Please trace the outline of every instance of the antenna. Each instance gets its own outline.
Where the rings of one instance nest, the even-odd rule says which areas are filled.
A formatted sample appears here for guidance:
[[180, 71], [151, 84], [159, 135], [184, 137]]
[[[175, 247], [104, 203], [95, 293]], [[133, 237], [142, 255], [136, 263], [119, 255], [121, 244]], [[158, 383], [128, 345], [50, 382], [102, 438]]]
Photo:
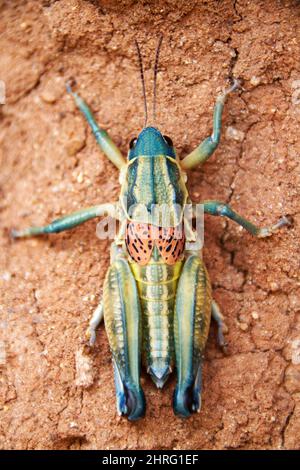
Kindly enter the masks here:
[[144, 77], [144, 73], [142, 56], [140, 48], [138, 43], [136, 39], [135, 38], [135, 43], [137, 51], [139, 61], [140, 73], [142, 85], [143, 98], [144, 102], [144, 111], [145, 121], [144, 126], [145, 128], [147, 123], [148, 117], [147, 103], [146, 96], [145, 81]]
[[153, 119], [154, 123], [156, 119], [156, 96], [157, 82], [157, 78], [159, 59], [159, 55], [163, 38], [163, 34], [160, 35], [160, 36], [156, 50], [155, 58], [154, 71], [153, 91]]

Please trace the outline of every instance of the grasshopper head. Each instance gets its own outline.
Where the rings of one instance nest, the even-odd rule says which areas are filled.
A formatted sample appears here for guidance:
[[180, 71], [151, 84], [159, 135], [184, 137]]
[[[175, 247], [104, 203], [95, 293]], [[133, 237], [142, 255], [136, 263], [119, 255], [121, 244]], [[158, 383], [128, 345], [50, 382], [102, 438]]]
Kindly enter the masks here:
[[[161, 227], [175, 227], [181, 222], [184, 208], [188, 195], [185, 183], [185, 174], [181, 169], [179, 161], [176, 156], [173, 144], [170, 138], [163, 135], [156, 127], [145, 127], [136, 139], [131, 140], [128, 156], [128, 163], [120, 173], [121, 193], [121, 201], [128, 220], [141, 223], [148, 223]], [[168, 217], [164, 217], [164, 211], [168, 212]]]
[[145, 127], [140, 133], [137, 138], [132, 139], [129, 146], [128, 160], [138, 157], [155, 157], [159, 155], [169, 157], [176, 158], [175, 152], [172, 140], [168, 136], [162, 135], [158, 129], [154, 127]]

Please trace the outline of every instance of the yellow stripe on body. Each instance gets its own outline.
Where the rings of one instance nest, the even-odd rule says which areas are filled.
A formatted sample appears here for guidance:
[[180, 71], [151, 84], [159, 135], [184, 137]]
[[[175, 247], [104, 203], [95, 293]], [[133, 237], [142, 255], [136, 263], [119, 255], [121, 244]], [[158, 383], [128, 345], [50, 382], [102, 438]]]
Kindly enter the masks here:
[[173, 265], [166, 265], [162, 261], [156, 262], [151, 259], [147, 265], [143, 266], [133, 262], [129, 263], [137, 283], [142, 310], [143, 346], [144, 358], [148, 367], [152, 367], [155, 370], [161, 370], [172, 366], [174, 350], [173, 330], [174, 308], [177, 285], [183, 263], [182, 259]]

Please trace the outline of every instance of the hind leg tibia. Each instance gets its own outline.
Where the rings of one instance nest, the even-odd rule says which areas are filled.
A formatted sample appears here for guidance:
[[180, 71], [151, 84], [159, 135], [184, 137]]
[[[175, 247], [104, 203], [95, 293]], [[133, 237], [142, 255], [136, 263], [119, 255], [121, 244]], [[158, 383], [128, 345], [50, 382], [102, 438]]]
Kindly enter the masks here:
[[228, 331], [228, 328], [224, 320], [224, 318], [217, 303], [213, 300], [212, 299], [212, 303], [211, 310], [213, 319], [216, 321], [218, 329], [217, 337], [219, 346], [221, 347], [224, 353], [226, 353], [228, 344], [227, 343], [224, 336]]
[[96, 331], [101, 322], [102, 321], [104, 312], [103, 311], [103, 302], [102, 299], [98, 306], [95, 310], [89, 323], [89, 326], [86, 333], [87, 338], [90, 346], [94, 346], [96, 339]]

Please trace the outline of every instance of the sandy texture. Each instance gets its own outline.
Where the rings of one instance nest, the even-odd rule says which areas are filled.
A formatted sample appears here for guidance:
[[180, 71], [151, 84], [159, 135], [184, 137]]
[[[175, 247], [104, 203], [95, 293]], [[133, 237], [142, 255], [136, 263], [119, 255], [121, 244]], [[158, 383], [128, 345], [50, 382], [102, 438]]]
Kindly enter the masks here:
[[[297, 1], [199, 1], [167, 0], [154, 2], [65, 0], [24, 1], [2, 0], [0, 11], [0, 79], [7, 83], [7, 102], [0, 109], [0, 215], [1, 219], [0, 240], [0, 447], [8, 449], [96, 449], [225, 449], [294, 449], [300, 447], [300, 336], [299, 231], [300, 213], [299, 182], [300, 52], [299, 47], [300, 7]], [[140, 39], [145, 57], [147, 88], [151, 97], [153, 57], [159, 31], [165, 35], [158, 81], [158, 123], [163, 132], [172, 137], [179, 152], [186, 154], [211, 132], [212, 108], [217, 93], [232, 75], [244, 79], [244, 90], [229, 97], [224, 115], [221, 145], [208, 164], [190, 173], [189, 186], [194, 200], [213, 198], [229, 202], [241, 213], [260, 224], [274, 223], [282, 214], [293, 214], [295, 226], [267, 240], [256, 240], [236, 225], [217, 218], [207, 217], [204, 255], [213, 283], [215, 296], [222, 308], [230, 328], [228, 357], [224, 357], [216, 346], [215, 325], [211, 330], [204, 369], [203, 407], [201, 413], [185, 422], [175, 418], [170, 405], [174, 380], [159, 392], [145, 375], [143, 380], [148, 406], [146, 420], [132, 424], [117, 416], [110, 354], [104, 328], [100, 329], [95, 350], [86, 358], [82, 353], [87, 322], [100, 297], [103, 280], [109, 261], [109, 241], [97, 240], [93, 221], [71, 232], [13, 243], [8, 236], [9, 228], [40, 224], [82, 207], [117, 199], [119, 188], [117, 172], [98, 149], [89, 129], [63, 87], [68, 78], [76, 77], [79, 91], [91, 105], [100, 124], [106, 128], [125, 154], [130, 139], [139, 132], [143, 124], [143, 110], [134, 39]]]

